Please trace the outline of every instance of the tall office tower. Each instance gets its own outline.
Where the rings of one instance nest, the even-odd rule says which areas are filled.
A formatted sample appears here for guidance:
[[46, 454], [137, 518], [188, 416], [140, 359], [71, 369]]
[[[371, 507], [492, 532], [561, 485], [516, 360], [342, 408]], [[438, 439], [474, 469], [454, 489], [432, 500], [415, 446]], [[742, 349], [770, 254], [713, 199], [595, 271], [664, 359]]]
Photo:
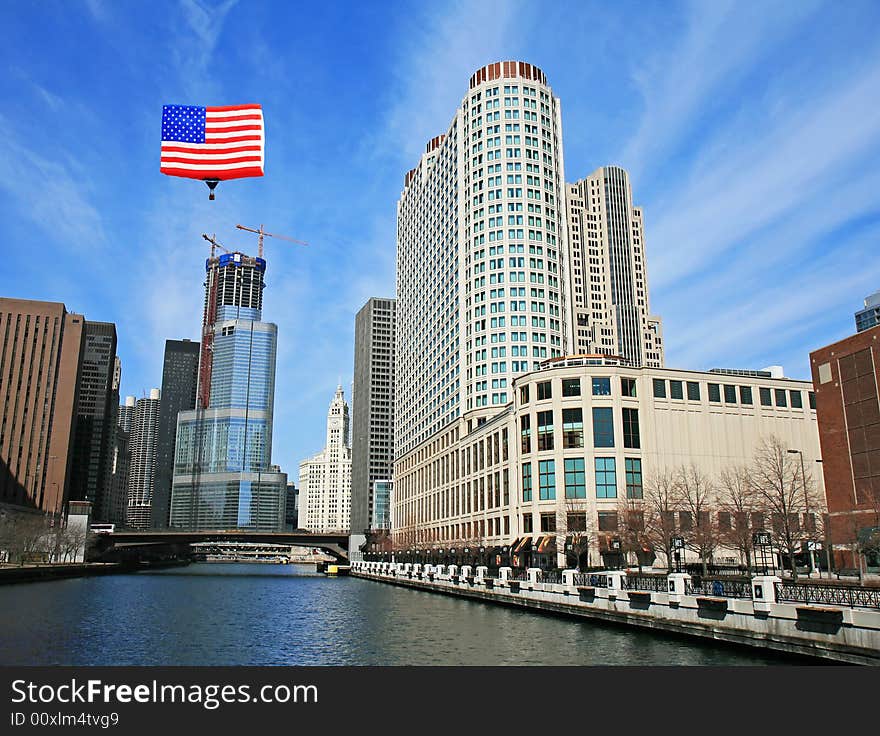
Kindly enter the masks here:
[[127, 502], [125, 517], [126, 526], [138, 529], [149, 528], [151, 523], [151, 506], [155, 485], [156, 457], [160, 403], [160, 389], [153, 387], [148, 398], [137, 399], [131, 421]]
[[370, 298], [357, 314], [355, 322], [354, 390], [352, 413], [352, 476], [351, 531], [361, 533], [373, 527], [374, 483], [378, 480], [392, 479], [394, 450], [394, 367], [395, 299]]
[[568, 195], [566, 201], [569, 247], [568, 275], [574, 352], [585, 354], [601, 354], [623, 357], [631, 366], [662, 367], [664, 363], [662, 340], [662, 324], [659, 317], [650, 316], [643, 216], [641, 209], [632, 205], [632, 194], [627, 171], [615, 166], [600, 167], [583, 180], [567, 185]]
[[880, 290], [865, 298], [863, 309], [855, 313], [856, 331], [860, 332], [864, 331], [880, 324]]
[[126, 396], [124, 404], [117, 407], [116, 422], [111, 467], [110, 499], [104, 521], [124, 525], [128, 498], [128, 476], [130, 464], [130, 434], [136, 401], [134, 396]]
[[61, 303], [0, 298], [0, 503], [21, 506], [50, 513], [62, 513], [68, 498], [77, 381], [82, 345], [84, 320], [81, 315], [69, 314]]
[[262, 302], [266, 261], [237, 252], [208, 259], [196, 409], [178, 414], [170, 520], [170, 526], [194, 529], [242, 528], [266, 531], [283, 530], [287, 476], [271, 464], [277, 325], [262, 321]]
[[174, 454], [178, 414], [182, 411], [195, 410], [199, 360], [199, 342], [185, 340], [166, 340], [164, 358], [157, 449], [155, 490], [152, 505], [152, 528], [163, 528], [168, 527], [174, 467]]
[[564, 252], [566, 248], [563, 160], [560, 105], [541, 70], [529, 63], [506, 61], [484, 66], [471, 77], [468, 91], [445, 133], [430, 140], [417, 166], [406, 174], [397, 210], [397, 292], [396, 457], [402, 455], [461, 416], [480, 422], [511, 400], [514, 377], [537, 368], [540, 361], [567, 353], [569, 339], [565, 303]]
[[109, 428], [104, 434], [105, 453], [107, 460], [105, 464], [103, 484], [105, 491], [101, 500], [101, 507], [97, 510], [100, 515], [94, 517], [106, 521], [111, 521], [110, 517], [113, 513], [113, 508], [117, 501], [114, 495], [114, 477], [116, 461], [116, 449], [118, 430], [120, 389], [121, 379], [121, 362], [119, 356], [114, 356], [109, 399], [110, 405], [107, 415]]
[[103, 520], [107, 516], [110, 491], [108, 486], [112, 447], [110, 438], [114, 435], [116, 409], [119, 397], [113, 398], [113, 380], [116, 361], [117, 338], [115, 325], [111, 323], [86, 321], [84, 326], [75, 411], [75, 423], [70, 495], [71, 500], [92, 502], [93, 517]]
[[330, 532], [351, 531], [351, 482], [352, 458], [349, 443], [349, 411], [341, 385], [337, 389], [328, 411], [326, 430], [326, 443], [323, 451], [300, 463], [300, 473], [298, 526], [316, 532]]
[[293, 482], [288, 482], [287, 489], [285, 507], [285, 529], [292, 530], [297, 526], [298, 518], [298, 490], [296, 486]]

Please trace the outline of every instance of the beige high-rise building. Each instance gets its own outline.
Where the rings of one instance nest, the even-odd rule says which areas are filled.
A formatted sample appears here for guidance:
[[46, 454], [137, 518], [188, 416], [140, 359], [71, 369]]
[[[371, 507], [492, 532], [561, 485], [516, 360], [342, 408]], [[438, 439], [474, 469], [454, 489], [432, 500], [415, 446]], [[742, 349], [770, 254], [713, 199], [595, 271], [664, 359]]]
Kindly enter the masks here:
[[632, 366], [662, 367], [664, 363], [661, 319], [650, 315], [643, 216], [640, 208], [633, 206], [628, 172], [616, 166], [606, 166], [598, 169], [584, 179], [567, 186], [566, 210], [568, 223], [569, 255], [568, 273], [574, 353], [619, 356]]
[[341, 384], [337, 389], [328, 411], [325, 447], [323, 451], [300, 463], [300, 474], [298, 527], [315, 532], [349, 532], [351, 525], [351, 480], [352, 460], [349, 436], [349, 409]]
[[429, 141], [417, 165], [407, 173], [398, 206], [397, 281], [397, 368], [395, 384], [395, 445], [398, 458], [460, 417], [478, 423], [511, 401], [513, 378], [537, 368], [540, 361], [568, 353], [563, 261], [566, 246], [560, 104], [541, 69], [524, 62], [506, 61], [487, 65], [476, 72], [446, 131]]

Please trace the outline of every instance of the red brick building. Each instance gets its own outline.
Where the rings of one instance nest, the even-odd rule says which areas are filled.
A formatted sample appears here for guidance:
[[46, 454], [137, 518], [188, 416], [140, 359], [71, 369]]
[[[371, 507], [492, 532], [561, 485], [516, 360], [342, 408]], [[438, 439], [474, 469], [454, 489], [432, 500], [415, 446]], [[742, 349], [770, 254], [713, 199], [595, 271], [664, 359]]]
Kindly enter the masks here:
[[[838, 566], [857, 567], [853, 551], [860, 535], [863, 541], [873, 528], [880, 528], [880, 325], [812, 352], [810, 357], [815, 394], [827, 502], [830, 519], [830, 536]], [[864, 556], [870, 570], [878, 566], [877, 553], [869, 553]]]

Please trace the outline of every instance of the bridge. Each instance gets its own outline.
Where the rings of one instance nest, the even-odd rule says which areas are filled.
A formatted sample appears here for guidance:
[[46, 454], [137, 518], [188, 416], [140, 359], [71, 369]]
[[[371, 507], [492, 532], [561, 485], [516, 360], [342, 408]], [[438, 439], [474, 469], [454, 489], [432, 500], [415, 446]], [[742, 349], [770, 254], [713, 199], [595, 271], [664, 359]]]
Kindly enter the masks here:
[[320, 549], [341, 562], [347, 563], [349, 538], [346, 534], [295, 532], [265, 532], [236, 529], [224, 530], [190, 531], [175, 529], [155, 530], [124, 530], [97, 534], [94, 546], [94, 554], [98, 559], [119, 556], [135, 558], [170, 549], [179, 553], [186, 552], [191, 544], [217, 542], [241, 542], [303, 547]]

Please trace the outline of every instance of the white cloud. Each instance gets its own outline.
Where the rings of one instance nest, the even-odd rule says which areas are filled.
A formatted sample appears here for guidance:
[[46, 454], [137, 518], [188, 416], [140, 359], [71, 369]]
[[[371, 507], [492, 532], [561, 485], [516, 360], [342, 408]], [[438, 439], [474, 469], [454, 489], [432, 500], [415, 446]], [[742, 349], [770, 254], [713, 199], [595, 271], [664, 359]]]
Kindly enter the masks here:
[[818, 4], [812, 1], [783, 5], [764, 4], [750, 5], [730, 0], [715, 0], [711, 2], [692, 2], [688, 4], [686, 33], [678, 44], [645, 57], [634, 73], [634, 80], [643, 98], [644, 107], [640, 125], [618, 159], [638, 181], [646, 171], [662, 162], [697, 126], [701, 117], [714, 107], [719, 91], [729, 87], [748, 73], [774, 43], [789, 35], [798, 21], [810, 15]]
[[6, 119], [0, 116], [0, 186], [17, 204], [17, 208], [47, 234], [77, 250], [93, 250], [101, 248], [107, 239], [100, 213], [87, 196], [91, 188], [86, 168], [69, 153], [61, 157], [52, 158], [42, 155], [24, 143]]
[[[383, 153], [393, 152], [414, 166], [428, 141], [435, 136], [446, 132], [456, 110], [467, 91], [468, 80], [475, 71], [486, 64], [510, 58], [505, 54], [527, 30], [525, 6], [515, 2], [483, 2], [479, 4], [461, 0], [448, 4], [424, 4], [425, 13], [408, 24], [399, 45], [391, 68], [393, 77], [388, 82], [388, 114], [369, 143]], [[400, 171], [401, 182], [405, 172]]]
[[740, 130], [724, 130], [718, 137], [725, 142], [701, 154], [690, 177], [670, 177], [672, 187], [656, 206], [658, 215], [649, 234], [649, 246], [663, 254], [652, 270], [652, 284], [661, 288], [696, 271], [729, 248], [790, 212], [802, 210], [811, 199], [819, 207], [823, 197], [833, 196], [834, 188], [847, 182], [854, 164], [857, 169], [867, 156], [880, 151], [880, 107], [873, 102], [880, 96], [880, 60], [846, 87], [778, 115], [765, 130], [753, 130], [751, 139], [742, 137]]

